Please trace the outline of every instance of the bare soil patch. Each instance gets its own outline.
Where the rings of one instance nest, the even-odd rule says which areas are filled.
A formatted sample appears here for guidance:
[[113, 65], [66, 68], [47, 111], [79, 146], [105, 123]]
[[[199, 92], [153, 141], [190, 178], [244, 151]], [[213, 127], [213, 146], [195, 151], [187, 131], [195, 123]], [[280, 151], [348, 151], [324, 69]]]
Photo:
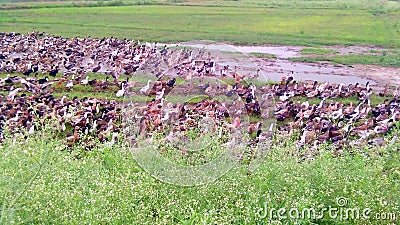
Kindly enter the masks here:
[[[400, 85], [400, 68], [378, 66], [376, 65], [358, 65], [350, 66], [338, 64], [334, 65], [327, 62], [310, 63], [300, 62], [294, 62], [286, 59], [290, 57], [305, 56], [301, 54], [301, 49], [306, 47], [296, 46], [237, 46], [233, 47], [223, 44], [210, 44], [202, 45], [201, 43], [195, 42], [192, 47], [205, 47], [211, 49], [218, 57], [218, 63], [220, 66], [227, 65], [231, 66], [236, 65], [237, 72], [249, 75], [254, 75], [259, 68], [261, 72], [260, 79], [265, 80], [278, 81], [284, 76], [292, 74], [298, 80], [313, 81], [315, 80], [323, 82], [342, 83], [346, 84], [353, 83], [365, 84], [369, 81], [373, 86], [374, 91], [380, 90], [387, 85], [389, 89], [394, 89]], [[336, 50], [338, 55], [355, 54], [380, 54], [387, 49], [377, 46], [330, 46], [325, 48]], [[278, 58], [265, 58], [257, 57], [251, 54], [253, 52], [259, 52], [264, 53], [273, 54]]]

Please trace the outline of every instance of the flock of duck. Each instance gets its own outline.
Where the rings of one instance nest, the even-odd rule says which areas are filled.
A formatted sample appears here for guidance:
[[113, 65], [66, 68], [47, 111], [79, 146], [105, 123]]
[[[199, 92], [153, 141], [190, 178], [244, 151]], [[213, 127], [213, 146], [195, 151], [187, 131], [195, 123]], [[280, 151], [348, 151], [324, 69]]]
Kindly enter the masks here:
[[[297, 130], [302, 131], [298, 145], [302, 147], [307, 144], [317, 145], [329, 141], [341, 148], [345, 144], [358, 145], [367, 140], [371, 144], [382, 146], [384, 142], [383, 134], [388, 133], [396, 124], [400, 119], [400, 101], [398, 89], [391, 96], [387, 94], [387, 89], [378, 94], [386, 99], [376, 106], [371, 106], [371, 99], [372, 91], [368, 82], [364, 87], [357, 84], [351, 85], [321, 83], [299, 84], [295, 81], [288, 80], [279, 85], [274, 85], [272, 89], [274, 94], [279, 97], [280, 101], [276, 105], [274, 115], [277, 121], [282, 121], [291, 120], [279, 128], [279, 133], [290, 135]], [[312, 98], [320, 98], [319, 104], [311, 104], [308, 100], [301, 102], [293, 100], [297, 96]], [[359, 100], [356, 105], [352, 101], [347, 105], [335, 99], [353, 98]], [[393, 135], [392, 144], [396, 141], [398, 135]]]
[[[77, 142], [82, 143], [92, 139], [114, 143], [126, 132], [133, 128], [137, 134], [146, 137], [151, 137], [158, 133], [164, 133], [164, 142], [176, 142], [187, 137], [190, 130], [196, 129], [198, 136], [210, 133], [210, 121], [224, 129], [213, 129], [221, 137], [237, 128], [242, 128], [247, 133], [250, 145], [264, 141], [274, 135], [291, 136], [300, 132], [297, 145], [299, 149], [307, 145], [317, 146], [322, 143], [331, 142], [339, 149], [345, 144], [359, 144], [367, 142], [381, 146], [385, 143], [384, 134], [392, 131], [400, 119], [400, 91], [398, 87], [392, 94], [386, 89], [378, 94], [387, 100], [375, 106], [371, 105], [372, 90], [369, 85], [349, 85], [311, 82], [297, 82], [293, 76], [284, 76], [279, 84], [257, 86], [227, 65], [219, 66], [209, 53], [203, 50], [196, 50], [162, 47], [148, 43], [142, 44], [138, 41], [109, 38], [62, 38], [32, 31], [26, 35], [15, 33], [0, 33], [0, 72], [8, 75], [0, 80], [1, 97], [0, 108], [0, 140], [4, 139], [5, 129], [14, 134], [31, 135], [48, 123], [53, 124], [60, 136], [65, 138], [66, 146], [73, 147]], [[96, 91], [107, 91], [112, 86], [119, 87], [114, 99], [95, 98], [90, 96], [80, 98], [76, 97], [56, 96], [55, 87], [72, 91], [75, 85], [92, 85]], [[135, 75], [138, 71], [155, 75], [148, 80], [147, 84], [134, 90], [138, 84], [135, 80]], [[168, 97], [173, 91], [177, 95], [189, 96], [193, 94], [199, 96], [196, 101], [186, 100], [179, 102], [170, 101]], [[143, 104], [135, 100], [138, 95], [148, 95], [147, 101]], [[115, 99], [128, 95], [130, 102], [123, 103]], [[346, 98], [356, 99], [357, 103], [343, 104]], [[107, 74], [105, 81], [98, 78], [97, 73]], [[134, 127], [128, 126], [129, 120], [136, 122]], [[393, 143], [397, 141], [397, 134], [389, 142]], [[320, 99], [319, 103], [312, 104], [316, 98]], [[251, 116], [251, 120], [246, 120], [243, 116]], [[268, 122], [273, 118], [276, 122]]]

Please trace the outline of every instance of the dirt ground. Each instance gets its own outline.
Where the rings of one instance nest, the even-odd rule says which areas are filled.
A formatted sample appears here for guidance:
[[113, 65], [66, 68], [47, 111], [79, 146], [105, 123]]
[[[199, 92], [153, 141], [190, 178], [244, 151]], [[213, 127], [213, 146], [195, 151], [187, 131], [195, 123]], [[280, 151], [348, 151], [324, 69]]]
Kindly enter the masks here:
[[378, 86], [383, 86], [388, 85], [388, 87], [399, 87], [400, 85], [400, 68], [385, 67], [372, 65], [355, 65], [354, 68], [349, 69], [349, 72], [354, 73], [354, 75], [361, 77], [365, 77], [375, 81], [377, 82]]
[[[281, 46], [272, 48], [268, 45], [266, 50], [271, 49], [275, 52], [278, 47], [281, 54], [274, 58], [260, 58], [248, 53], [234, 52], [214, 52], [217, 56], [219, 66], [226, 65], [236, 65], [237, 72], [251, 76], [259, 69], [261, 73], [259, 79], [265, 80], [278, 81], [284, 76], [292, 74], [296, 80], [310, 81], [314, 81], [349, 84], [353, 83], [365, 84], [369, 81], [374, 91], [381, 91], [385, 86], [393, 90], [400, 86], [400, 68], [378, 66], [376, 65], [356, 65], [352, 66], [340, 65], [334, 65], [327, 62], [312, 63], [296, 62], [287, 59], [285, 49], [287, 49], [289, 55], [297, 57], [300, 56], [307, 56], [301, 54], [301, 49], [306, 47], [294, 46]], [[339, 55], [354, 54], [373, 54], [370, 50], [382, 51], [382, 48], [374, 46], [329, 46], [329, 49], [337, 50]], [[255, 50], [264, 48], [262, 46], [255, 46]]]

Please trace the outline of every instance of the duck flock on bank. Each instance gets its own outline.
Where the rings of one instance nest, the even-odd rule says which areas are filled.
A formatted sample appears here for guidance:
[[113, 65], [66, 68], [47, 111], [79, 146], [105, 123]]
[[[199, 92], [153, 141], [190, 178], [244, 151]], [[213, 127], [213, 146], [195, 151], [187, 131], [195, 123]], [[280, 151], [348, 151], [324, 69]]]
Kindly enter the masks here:
[[[184, 138], [186, 132], [197, 127], [200, 135], [210, 132], [204, 125], [211, 121], [224, 128], [216, 131], [218, 136], [236, 128], [242, 128], [247, 133], [250, 145], [271, 138], [273, 133], [279, 136], [289, 136], [298, 135], [297, 145], [299, 149], [307, 145], [316, 146], [323, 143], [329, 142], [341, 149], [343, 145], [368, 143], [380, 146], [397, 141], [397, 134], [390, 140], [385, 140], [385, 135], [399, 125], [400, 115], [400, 99], [399, 88], [392, 92], [386, 89], [379, 94], [384, 101], [377, 105], [371, 105], [372, 90], [368, 84], [364, 85], [354, 84], [349, 85], [312, 82], [297, 82], [293, 76], [285, 76], [280, 83], [259, 85], [248, 83], [248, 77], [241, 75], [227, 65], [220, 66], [207, 51], [163, 47], [159, 48], [156, 44], [142, 44], [138, 41], [109, 38], [63, 38], [35, 32], [26, 35], [14, 33], [0, 33], [0, 72], [8, 75], [0, 80], [1, 99], [0, 104], [0, 139], [2, 139], [6, 129], [13, 133], [33, 134], [46, 123], [52, 122], [69, 147], [85, 142], [92, 138], [113, 143], [132, 127], [127, 126], [127, 117], [135, 122], [138, 134], [150, 138], [156, 133], [164, 133], [164, 142], [172, 142]], [[112, 92], [116, 99], [105, 99], [88, 96], [80, 98], [76, 97], [57, 96], [56, 90], [63, 89], [72, 92], [76, 85], [92, 87], [93, 92]], [[170, 93], [186, 96], [203, 96], [196, 101], [185, 100], [181, 102], [171, 101]], [[153, 74], [145, 84], [138, 86], [134, 76], [138, 73]], [[148, 96], [147, 101], [143, 104], [135, 99], [142, 95]], [[124, 96], [131, 101], [127, 103], [115, 100]], [[98, 77], [100, 73], [107, 76], [104, 81]], [[348, 98], [353, 99], [348, 105], [344, 103]], [[129, 106], [135, 109], [129, 112]], [[250, 116], [250, 120], [243, 117]]]
[[[298, 145], [301, 147], [307, 144], [312, 144], [316, 145], [329, 141], [341, 147], [344, 143], [355, 145], [360, 144], [366, 140], [379, 146], [383, 145], [383, 135], [390, 131], [400, 119], [400, 102], [398, 91], [394, 91], [393, 96], [386, 95], [386, 90], [378, 94], [386, 99], [376, 106], [371, 106], [371, 96], [372, 92], [368, 82], [364, 87], [357, 84], [353, 85], [333, 84], [325, 83], [319, 84], [315, 82], [311, 84], [298, 84], [294, 81], [287, 81], [282, 84], [273, 86], [273, 91], [274, 95], [279, 97], [280, 101], [276, 103], [274, 115], [277, 121], [285, 121], [289, 120], [289, 122], [279, 128], [279, 133], [287, 135], [292, 135], [295, 130], [301, 130], [301, 136]], [[319, 104], [311, 104], [307, 100], [302, 102], [291, 100], [297, 96], [312, 98], [320, 98]], [[353, 101], [346, 105], [340, 101], [346, 98], [350, 98], [357, 99], [358, 103], [353, 105]], [[396, 142], [397, 135], [391, 141]]]

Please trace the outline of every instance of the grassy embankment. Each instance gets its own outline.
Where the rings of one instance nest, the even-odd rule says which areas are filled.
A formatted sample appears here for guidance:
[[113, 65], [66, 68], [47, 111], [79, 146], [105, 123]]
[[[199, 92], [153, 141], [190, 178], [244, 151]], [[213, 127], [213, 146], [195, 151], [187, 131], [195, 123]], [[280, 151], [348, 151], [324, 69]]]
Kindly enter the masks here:
[[[296, 156], [294, 143], [289, 141], [276, 140], [276, 145], [270, 149], [263, 163], [251, 173], [243, 163], [212, 184], [190, 188], [178, 187], [158, 181], [150, 176], [137, 165], [130, 152], [120, 144], [109, 146], [100, 144], [78, 160], [75, 152], [61, 151], [64, 142], [52, 139], [51, 130], [44, 133], [40, 132], [37, 137], [14, 141], [9, 137], [0, 147], [0, 153], [3, 157], [0, 167], [2, 174], [0, 193], [1, 216], [0, 223], [95, 223], [172, 224], [224, 224], [228, 223], [241, 224], [268, 224], [268, 218], [259, 217], [272, 208], [296, 208], [300, 211], [312, 207], [318, 211], [326, 207], [371, 209], [370, 218], [366, 220], [330, 218], [327, 213], [322, 219], [312, 220], [296, 220], [297, 224], [308, 224], [312, 222], [319, 224], [381, 224], [398, 223], [398, 220], [378, 220], [374, 217], [380, 213], [398, 213], [400, 166], [399, 144], [385, 148], [349, 147], [340, 157], [333, 157], [331, 147], [323, 146], [315, 160], [302, 161]], [[339, 207], [336, 201], [340, 197], [344, 197], [348, 200], [345, 207]], [[182, 155], [175, 160], [184, 160], [189, 155]], [[295, 220], [281, 220], [294, 224]]]

